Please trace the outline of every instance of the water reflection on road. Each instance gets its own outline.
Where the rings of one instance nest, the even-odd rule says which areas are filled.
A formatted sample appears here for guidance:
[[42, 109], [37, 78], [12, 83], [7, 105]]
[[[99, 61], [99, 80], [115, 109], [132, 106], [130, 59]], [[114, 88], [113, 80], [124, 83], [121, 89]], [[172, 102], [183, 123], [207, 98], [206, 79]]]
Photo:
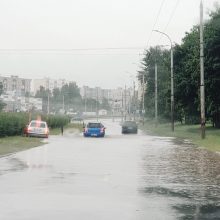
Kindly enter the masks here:
[[168, 144], [165, 148], [163, 143], [157, 145], [152, 152], [152, 149], [147, 147], [143, 149], [142, 165], [144, 168], [142, 171], [143, 180], [142, 184], [144, 188], [141, 188], [140, 193], [153, 198], [158, 198], [159, 197], [163, 200], [169, 201], [172, 209], [176, 211], [178, 219], [220, 219], [220, 186], [219, 188], [220, 180], [220, 158], [217, 154], [203, 150], [191, 145], [187, 142], [177, 143], [174, 140], [174, 144]]
[[0, 219], [7, 220], [16, 220], [63, 219], [68, 220], [73, 219], [88, 220], [111, 220], [115, 219], [128, 220], [165, 219], [169, 220], [176, 219], [220, 219], [220, 155], [196, 148], [185, 141], [178, 142], [174, 139], [146, 135], [141, 132], [137, 135], [121, 135], [118, 122], [105, 121], [104, 123], [107, 129], [105, 138], [83, 138], [81, 134], [67, 132], [62, 136], [49, 137], [49, 144], [0, 159]]

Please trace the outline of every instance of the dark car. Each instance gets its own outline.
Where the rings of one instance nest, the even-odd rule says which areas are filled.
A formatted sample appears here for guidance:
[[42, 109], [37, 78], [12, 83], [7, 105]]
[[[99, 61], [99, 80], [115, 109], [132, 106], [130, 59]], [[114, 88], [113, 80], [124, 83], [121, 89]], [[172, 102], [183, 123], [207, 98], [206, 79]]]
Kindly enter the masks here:
[[83, 133], [85, 137], [104, 137], [105, 135], [105, 128], [103, 124], [102, 123], [94, 122], [89, 122], [84, 128], [84, 129]]
[[138, 131], [138, 127], [136, 122], [134, 121], [126, 121], [122, 123], [122, 134], [131, 133], [135, 133], [136, 135]]

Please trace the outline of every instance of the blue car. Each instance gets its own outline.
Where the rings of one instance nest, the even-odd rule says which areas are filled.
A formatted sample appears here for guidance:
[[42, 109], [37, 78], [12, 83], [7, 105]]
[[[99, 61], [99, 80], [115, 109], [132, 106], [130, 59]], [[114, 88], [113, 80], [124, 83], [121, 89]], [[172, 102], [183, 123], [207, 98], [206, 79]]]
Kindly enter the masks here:
[[104, 137], [105, 135], [105, 128], [103, 124], [102, 123], [90, 122], [84, 127], [83, 135], [84, 133], [84, 137]]

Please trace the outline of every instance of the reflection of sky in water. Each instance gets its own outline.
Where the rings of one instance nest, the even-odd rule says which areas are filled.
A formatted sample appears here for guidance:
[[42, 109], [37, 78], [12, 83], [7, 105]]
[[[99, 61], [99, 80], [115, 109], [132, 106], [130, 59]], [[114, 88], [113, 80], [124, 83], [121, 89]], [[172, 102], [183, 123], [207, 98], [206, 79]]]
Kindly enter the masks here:
[[142, 161], [141, 165], [143, 168], [141, 172], [141, 187], [139, 191], [143, 196], [147, 196], [167, 198], [169, 204], [177, 213], [180, 219], [220, 219], [220, 205], [219, 201], [220, 189], [220, 168], [219, 155], [192, 146], [187, 142], [169, 144], [168, 141], [166, 145], [160, 144], [154, 145], [154, 149], [152, 152], [152, 147], [145, 146], [142, 150]]
[[160, 220], [193, 219], [219, 219], [220, 169], [219, 155], [191, 146], [189, 142], [178, 142], [173, 138], [167, 138], [145, 135], [141, 131], [136, 135], [121, 135], [120, 118], [114, 123], [110, 120], [101, 121], [106, 127], [106, 138], [84, 138], [82, 134], [66, 131], [63, 136], [51, 136], [48, 140], [48, 144], [12, 155], [0, 158], [0, 192], [1, 196], [0, 205], [0, 219], [9, 220], [41, 219], [66, 220], [78, 219], [83, 220], [110, 220], [115, 219], [136, 220], [156, 219]]

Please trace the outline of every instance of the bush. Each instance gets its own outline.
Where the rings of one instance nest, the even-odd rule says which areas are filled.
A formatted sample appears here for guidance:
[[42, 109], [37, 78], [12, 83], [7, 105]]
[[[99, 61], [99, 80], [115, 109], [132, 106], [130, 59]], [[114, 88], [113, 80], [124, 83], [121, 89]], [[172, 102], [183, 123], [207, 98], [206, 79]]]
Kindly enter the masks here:
[[[10, 136], [21, 135], [23, 132], [24, 127], [29, 123], [29, 114], [27, 113], [0, 113], [0, 137]], [[63, 126], [68, 124], [69, 123], [69, 119], [67, 116], [53, 115], [46, 116], [44, 115], [32, 115], [31, 120], [35, 120], [38, 118], [40, 118], [48, 123], [48, 126], [51, 128], [55, 128]]]
[[19, 135], [22, 133], [23, 129], [28, 122], [28, 114], [24, 113], [0, 113], [0, 137], [9, 136]]

